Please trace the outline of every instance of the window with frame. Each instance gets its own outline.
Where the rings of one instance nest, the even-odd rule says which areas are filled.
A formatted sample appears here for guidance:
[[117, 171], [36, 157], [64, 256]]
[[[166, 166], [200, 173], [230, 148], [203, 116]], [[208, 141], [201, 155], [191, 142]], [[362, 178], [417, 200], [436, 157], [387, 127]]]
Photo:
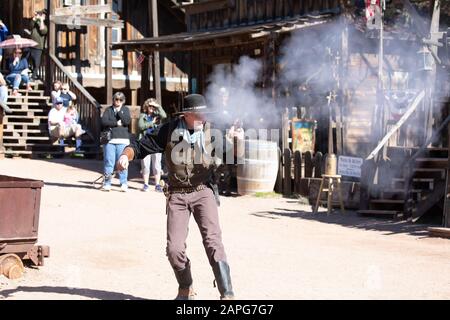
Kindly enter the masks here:
[[[119, 19], [122, 14], [123, 10], [123, 0], [113, 0], [112, 5], [112, 9], [115, 14], [112, 15], [112, 19], [117, 20]], [[120, 28], [112, 28], [112, 42], [121, 42], [122, 40], [122, 29]], [[113, 49], [112, 54], [113, 59], [122, 59], [122, 50], [114, 50]]]

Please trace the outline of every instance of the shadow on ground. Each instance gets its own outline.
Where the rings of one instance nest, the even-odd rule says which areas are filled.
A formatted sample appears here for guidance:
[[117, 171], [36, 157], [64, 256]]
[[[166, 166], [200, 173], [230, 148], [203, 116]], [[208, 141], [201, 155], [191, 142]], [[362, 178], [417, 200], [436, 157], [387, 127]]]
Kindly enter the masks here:
[[350, 228], [363, 229], [365, 230], [380, 231], [387, 235], [400, 234], [409, 234], [413, 236], [425, 237], [429, 236], [427, 229], [429, 227], [439, 225], [423, 224], [416, 224], [405, 221], [400, 221], [389, 219], [378, 219], [359, 216], [355, 211], [346, 211], [344, 215], [338, 211], [335, 211], [328, 216], [325, 211], [319, 211], [318, 213], [314, 214], [310, 211], [286, 209], [287, 208], [275, 208], [274, 210], [268, 211], [262, 211], [251, 214], [260, 218], [277, 219], [281, 217], [286, 217], [305, 220], [321, 222], [322, 223], [334, 224]]
[[143, 298], [121, 293], [108, 291], [79, 288], [60, 287], [48, 286], [28, 287], [30, 286], [20, 286], [15, 289], [9, 289], [0, 291], [0, 297], [7, 298], [15, 293], [20, 292], [50, 293], [64, 294], [71, 295], [81, 296], [93, 299], [108, 300], [148, 300]]
[[[59, 164], [81, 169], [88, 171], [92, 171], [99, 175], [103, 172], [103, 160], [81, 159], [73, 159], [65, 158], [63, 159], [39, 159], [39, 161], [43, 161], [52, 163]], [[135, 160], [130, 163], [129, 174], [129, 178], [132, 179], [140, 176], [140, 160]]]

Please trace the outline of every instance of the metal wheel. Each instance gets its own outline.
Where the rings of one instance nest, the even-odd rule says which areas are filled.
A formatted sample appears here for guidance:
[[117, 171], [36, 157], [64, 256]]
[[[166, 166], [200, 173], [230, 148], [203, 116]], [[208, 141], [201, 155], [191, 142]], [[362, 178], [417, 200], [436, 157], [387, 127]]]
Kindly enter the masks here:
[[21, 260], [17, 255], [13, 254], [6, 254], [1, 256], [0, 257], [0, 274], [2, 274], [8, 278], [11, 279], [17, 279], [23, 276], [24, 268], [22, 261]]

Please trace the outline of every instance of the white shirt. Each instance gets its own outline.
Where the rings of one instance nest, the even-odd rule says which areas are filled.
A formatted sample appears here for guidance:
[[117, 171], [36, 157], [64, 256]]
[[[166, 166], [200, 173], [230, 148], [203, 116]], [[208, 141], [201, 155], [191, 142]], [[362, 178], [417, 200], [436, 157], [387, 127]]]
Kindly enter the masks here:
[[51, 123], [64, 123], [64, 116], [66, 112], [67, 107], [63, 107], [59, 110], [55, 107], [53, 107], [50, 111], [48, 115], [48, 127], [50, 132], [56, 125], [54, 124], [52, 125]]

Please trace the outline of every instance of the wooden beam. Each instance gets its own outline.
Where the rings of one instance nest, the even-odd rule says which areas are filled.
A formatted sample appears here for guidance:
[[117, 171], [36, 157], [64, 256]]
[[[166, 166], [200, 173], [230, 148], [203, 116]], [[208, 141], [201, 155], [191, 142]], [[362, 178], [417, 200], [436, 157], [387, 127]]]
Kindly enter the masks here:
[[149, 69], [150, 65], [149, 58], [146, 54], [146, 56], [141, 65], [141, 75], [140, 96], [140, 105], [143, 105], [144, 101], [148, 98], [148, 94], [150, 90], [150, 73]]
[[123, 20], [103, 19], [93, 18], [89, 18], [78, 16], [60, 16], [50, 15], [50, 21], [56, 24], [60, 24], [70, 26], [101, 26], [109, 28], [113, 27], [118, 28], [124, 28], [124, 24]]
[[[109, 26], [105, 30], [105, 86], [105, 90], [106, 98], [105, 100], [108, 105], [112, 105], [112, 96], [113, 92], [112, 81], [112, 52], [111, 48], [112, 36], [112, 30]], [[108, 12], [107, 16], [109, 19], [112, 15]], [[111, 4], [112, 0], [108, 0], [108, 4]]]
[[111, 13], [113, 12], [110, 4], [106, 4], [108, 5], [91, 5], [79, 6], [75, 6], [56, 8], [55, 11], [54, 16], [62, 16], [79, 15], [96, 14], [107, 13]]
[[187, 17], [188, 16], [196, 14], [224, 9], [226, 9], [230, 7], [230, 1], [226, 0], [210, 0], [212, 1], [197, 2], [183, 6], [180, 6], [184, 8], [185, 8]]
[[[56, 48], [56, 28], [55, 23], [50, 20], [48, 27], [48, 37], [47, 39], [48, 43], [47, 47], [48, 52], [47, 56], [49, 61], [49, 55], [55, 55], [56, 53], [55, 46]], [[54, 64], [53, 64], [48, 61], [45, 67], [45, 91], [46, 95], [50, 95], [50, 93], [53, 87], [52, 86], [54, 68]], [[47, 0], [47, 6], [49, 15], [52, 15], [54, 11], [54, 5], [51, 0]]]
[[450, 228], [446, 228], [430, 227], [427, 229], [430, 235], [430, 236], [435, 237], [447, 238], [450, 239]]
[[[154, 61], [153, 70], [153, 80], [154, 84], [155, 96], [156, 100], [162, 105], [161, 87], [160, 70], [160, 60], [159, 51], [154, 51], [153, 56], [153, 63]], [[152, 20], [152, 25], [153, 37], [157, 38], [159, 36], [158, 21], [158, 11], [157, 0], [152, 0], [151, 3]], [[149, 5], [150, 7], [150, 2]]]

